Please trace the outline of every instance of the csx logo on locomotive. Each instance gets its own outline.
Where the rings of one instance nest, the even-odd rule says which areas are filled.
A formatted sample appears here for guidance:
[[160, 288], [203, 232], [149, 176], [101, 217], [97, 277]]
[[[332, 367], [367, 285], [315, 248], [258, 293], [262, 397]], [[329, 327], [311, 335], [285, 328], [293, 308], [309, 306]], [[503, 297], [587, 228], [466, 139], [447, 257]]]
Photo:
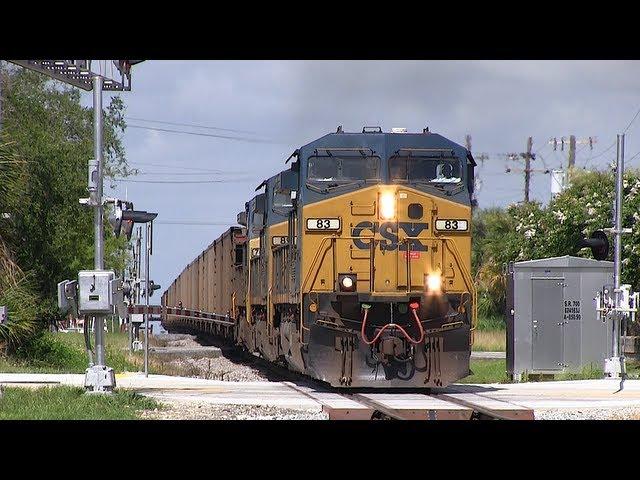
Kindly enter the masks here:
[[[353, 237], [360, 237], [364, 231], [369, 230], [375, 235], [377, 231], [384, 240], [374, 240], [376, 246], [379, 243], [381, 251], [392, 251], [397, 250], [400, 244], [399, 242], [398, 229], [402, 230], [407, 237], [418, 237], [423, 231], [428, 229], [428, 223], [400, 222], [385, 222], [381, 224], [379, 222], [363, 221], [356, 225], [353, 230]], [[364, 240], [357, 238], [353, 240], [354, 246], [359, 249], [366, 250], [370, 249], [370, 239]], [[412, 251], [427, 251], [428, 247], [415, 238], [410, 241]]]

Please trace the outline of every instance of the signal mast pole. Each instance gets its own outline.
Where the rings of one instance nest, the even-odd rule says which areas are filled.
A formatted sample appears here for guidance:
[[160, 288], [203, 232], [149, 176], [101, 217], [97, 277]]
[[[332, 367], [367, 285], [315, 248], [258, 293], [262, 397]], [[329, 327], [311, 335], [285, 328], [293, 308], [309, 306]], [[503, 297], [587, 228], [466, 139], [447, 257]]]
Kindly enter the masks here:
[[[102, 96], [103, 78], [96, 74], [93, 78], [93, 102], [94, 124], [94, 156], [96, 164], [95, 169], [93, 174], [97, 175], [96, 183], [94, 221], [94, 266], [95, 270], [104, 270], [103, 209], [102, 199], [103, 191], [103, 133], [102, 110]], [[94, 322], [96, 349], [96, 355], [97, 367], [105, 366], [104, 341], [104, 316], [96, 315]]]
[[614, 297], [616, 312], [612, 319], [612, 355], [611, 360], [616, 366], [609, 376], [617, 377], [618, 371], [624, 374], [624, 362], [620, 352], [620, 326], [623, 315], [619, 315], [619, 310], [621, 306], [621, 293], [620, 289], [621, 281], [622, 224], [623, 181], [624, 167], [624, 135], [617, 135], [617, 155], [616, 178], [615, 210], [614, 237]]

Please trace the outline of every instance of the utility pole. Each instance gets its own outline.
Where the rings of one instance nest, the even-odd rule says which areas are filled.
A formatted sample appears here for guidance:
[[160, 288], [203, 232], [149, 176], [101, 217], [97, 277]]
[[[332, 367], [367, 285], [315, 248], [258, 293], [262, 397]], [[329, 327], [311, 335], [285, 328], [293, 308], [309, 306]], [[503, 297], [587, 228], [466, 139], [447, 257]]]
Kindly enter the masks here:
[[529, 203], [530, 180], [531, 172], [531, 159], [532, 141], [532, 137], [528, 137], [527, 144], [527, 150], [524, 156], [525, 160], [525, 181], [524, 202]]
[[506, 155], [509, 160], [516, 160], [522, 157], [525, 161], [525, 168], [522, 170], [509, 167], [506, 168], [506, 173], [524, 173], [524, 202], [527, 203], [530, 201], [530, 191], [531, 173], [537, 172], [547, 174], [551, 173], [549, 169], [542, 169], [538, 170], [531, 168], [531, 160], [536, 160], [536, 154], [532, 152], [532, 143], [533, 145], [532, 137], [528, 137], [527, 142], [527, 147], [526, 152], [501, 154], [499, 155]]
[[570, 135], [569, 140], [568, 166], [568, 169], [571, 170], [575, 166], [576, 144], [576, 139], [575, 135]]
[[[568, 143], [569, 147], [568, 154], [568, 168], [570, 169], [575, 167], [576, 151], [576, 145], [589, 145], [590, 150], [593, 150], [593, 144], [598, 142], [596, 137], [589, 137], [580, 139], [576, 139], [576, 135], [570, 135]], [[560, 143], [560, 147], [561, 151], [564, 151], [564, 147], [566, 142], [565, 137], [561, 137], [558, 141], [558, 137], [554, 137], [547, 142], [553, 146], [554, 151], [557, 151], [558, 143]]]

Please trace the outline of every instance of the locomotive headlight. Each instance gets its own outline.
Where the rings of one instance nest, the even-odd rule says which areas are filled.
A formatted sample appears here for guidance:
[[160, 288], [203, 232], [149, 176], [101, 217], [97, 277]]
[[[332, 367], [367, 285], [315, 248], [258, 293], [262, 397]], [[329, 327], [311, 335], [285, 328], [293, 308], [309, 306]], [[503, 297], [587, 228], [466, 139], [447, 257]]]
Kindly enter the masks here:
[[339, 287], [340, 291], [351, 292], [356, 291], [356, 283], [357, 279], [356, 275], [350, 274], [340, 274], [338, 279]]
[[426, 285], [428, 290], [432, 292], [437, 292], [438, 294], [441, 290], [442, 285], [442, 281], [440, 273], [436, 272], [437, 273], [431, 273], [426, 276]]
[[380, 195], [380, 217], [383, 219], [393, 219], [396, 215], [396, 201], [394, 192], [385, 192]]

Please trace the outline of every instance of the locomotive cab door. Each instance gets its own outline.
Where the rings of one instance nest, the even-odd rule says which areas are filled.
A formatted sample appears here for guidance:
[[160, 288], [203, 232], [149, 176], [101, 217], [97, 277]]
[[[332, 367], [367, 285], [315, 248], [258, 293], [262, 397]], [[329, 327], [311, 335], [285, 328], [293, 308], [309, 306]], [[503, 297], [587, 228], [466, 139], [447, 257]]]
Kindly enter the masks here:
[[409, 290], [422, 290], [424, 283], [425, 264], [428, 258], [427, 253], [427, 247], [424, 241], [414, 240], [402, 241], [408, 237], [418, 237], [427, 235], [427, 231], [429, 223], [424, 209], [419, 198], [412, 198], [413, 193], [400, 189], [397, 193], [397, 215], [408, 216], [408, 221], [398, 222], [397, 273], [398, 289], [403, 288]]

